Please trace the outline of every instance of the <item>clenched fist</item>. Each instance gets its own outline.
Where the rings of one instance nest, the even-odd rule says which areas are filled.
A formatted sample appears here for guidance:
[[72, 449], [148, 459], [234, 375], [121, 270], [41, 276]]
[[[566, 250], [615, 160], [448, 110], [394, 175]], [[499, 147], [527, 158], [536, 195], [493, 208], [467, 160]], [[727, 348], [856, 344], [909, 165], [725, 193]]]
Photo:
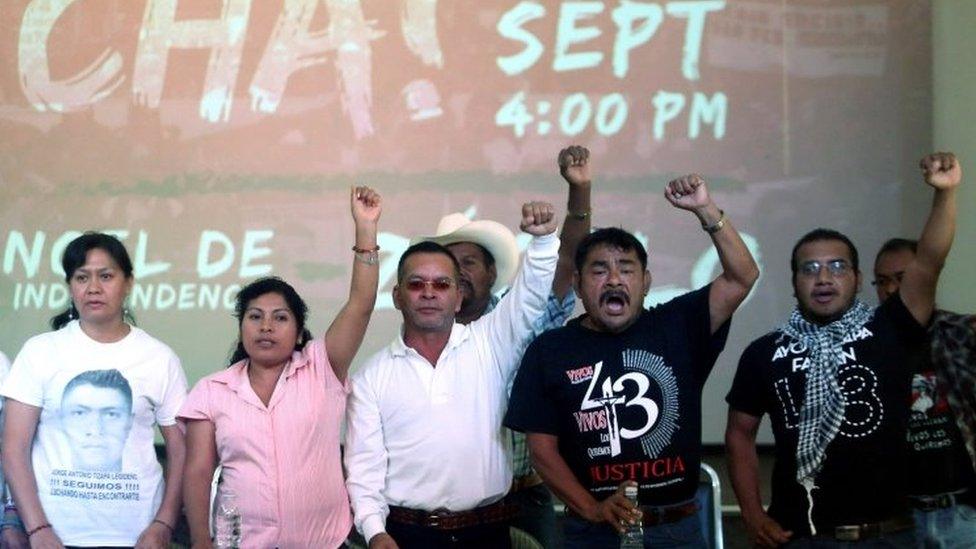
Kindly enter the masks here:
[[953, 153], [949, 152], [937, 152], [926, 156], [920, 160], [919, 164], [922, 171], [925, 183], [937, 189], [948, 189], [956, 187], [960, 184], [962, 176], [961, 165]]
[[552, 233], [556, 230], [557, 224], [553, 206], [545, 202], [530, 202], [522, 205], [522, 219], [520, 225], [521, 230], [534, 236], [540, 236]]

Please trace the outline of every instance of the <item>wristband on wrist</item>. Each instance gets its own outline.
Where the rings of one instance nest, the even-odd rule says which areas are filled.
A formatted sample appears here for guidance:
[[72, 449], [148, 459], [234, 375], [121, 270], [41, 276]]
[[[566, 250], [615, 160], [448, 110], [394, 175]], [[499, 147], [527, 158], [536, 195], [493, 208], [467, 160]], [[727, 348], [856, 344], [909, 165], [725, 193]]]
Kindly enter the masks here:
[[34, 528], [27, 532], [27, 537], [29, 538], [40, 531], [45, 529], [49, 529], [52, 527], [50, 523], [44, 523]]
[[378, 264], [379, 260], [378, 252], [380, 248], [377, 244], [374, 248], [361, 248], [355, 245], [351, 248], [354, 252], [354, 258], [363, 263], [370, 266]]
[[718, 220], [714, 224], [706, 225], [703, 221], [702, 225], [702, 229], [709, 234], [713, 234], [717, 232], [723, 228], [726, 222], [726, 217], [723, 210], [719, 210], [720, 216]]
[[587, 209], [582, 211], [567, 210], [567, 217], [577, 220], [581, 221], [585, 220], [591, 216], [591, 210]]
[[0, 531], [5, 529], [10, 528], [16, 529], [20, 531], [24, 531], [24, 526], [20, 518], [15, 514], [7, 516], [6, 514], [0, 521]]

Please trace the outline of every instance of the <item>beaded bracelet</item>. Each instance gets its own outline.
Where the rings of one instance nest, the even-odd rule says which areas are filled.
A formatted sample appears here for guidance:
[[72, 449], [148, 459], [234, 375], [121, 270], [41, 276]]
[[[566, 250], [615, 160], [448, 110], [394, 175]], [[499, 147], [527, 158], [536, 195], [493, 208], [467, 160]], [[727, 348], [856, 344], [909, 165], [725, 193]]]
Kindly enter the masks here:
[[52, 527], [50, 523], [44, 523], [34, 528], [27, 532], [28, 539], [41, 530], [48, 529]]

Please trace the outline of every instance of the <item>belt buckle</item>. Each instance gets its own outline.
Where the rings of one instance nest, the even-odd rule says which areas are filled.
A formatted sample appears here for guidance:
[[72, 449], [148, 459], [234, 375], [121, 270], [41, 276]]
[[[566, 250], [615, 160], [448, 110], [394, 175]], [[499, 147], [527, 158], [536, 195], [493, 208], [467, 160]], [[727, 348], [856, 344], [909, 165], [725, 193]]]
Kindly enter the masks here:
[[440, 527], [442, 518], [445, 518], [446, 509], [436, 509], [428, 514], [426, 522], [428, 527], [432, 528], [436, 528]]
[[840, 541], [860, 541], [862, 527], [858, 525], [844, 525], [842, 526], [838, 526], [834, 528], [835, 538]]

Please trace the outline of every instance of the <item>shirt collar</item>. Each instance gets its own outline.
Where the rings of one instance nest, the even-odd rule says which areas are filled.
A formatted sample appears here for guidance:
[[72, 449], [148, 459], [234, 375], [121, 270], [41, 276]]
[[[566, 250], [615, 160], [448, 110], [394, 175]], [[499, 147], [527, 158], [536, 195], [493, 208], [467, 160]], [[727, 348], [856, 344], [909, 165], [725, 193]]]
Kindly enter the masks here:
[[[231, 390], [237, 391], [242, 383], [249, 383], [247, 376], [247, 367], [249, 360], [245, 358], [222, 371], [214, 375], [211, 379], [216, 382], [224, 384]], [[292, 377], [295, 373], [309, 364], [309, 358], [303, 353], [298, 351], [294, 351], [288, 365], [286, 365], [283, 375], [286, 379]]]
[[[460, 345], [470, 337], [470, 330], [468, 326], [455, 322], [452, 327], [451, 334], [444, 350], [452, 350]], [[401, 357], [406, 356], [410, 347], [405, 344], [403, 337], [403, 327], [401, 326], [398, 337], [390, 344], [389, 350], [392, 356], [397, 357]]]

